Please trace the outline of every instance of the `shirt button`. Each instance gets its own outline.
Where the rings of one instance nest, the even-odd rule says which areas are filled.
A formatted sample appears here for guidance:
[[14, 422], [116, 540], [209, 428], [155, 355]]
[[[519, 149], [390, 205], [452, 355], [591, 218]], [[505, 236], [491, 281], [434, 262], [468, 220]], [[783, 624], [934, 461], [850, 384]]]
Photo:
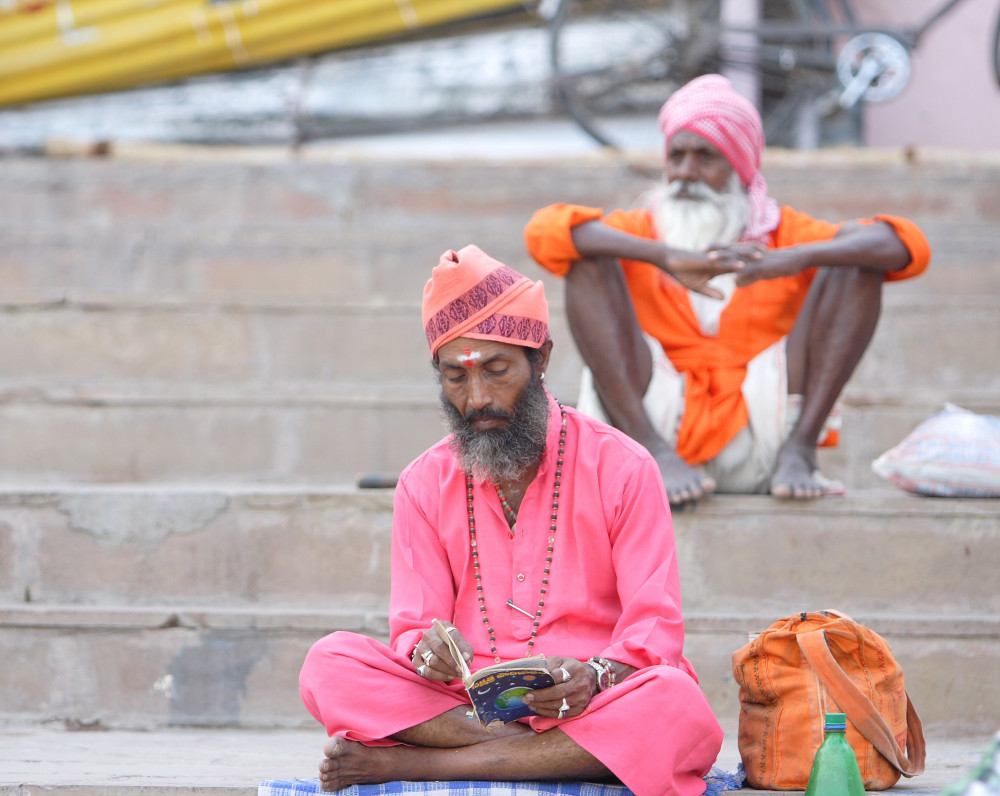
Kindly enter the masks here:
[[516, 577], [519, 582], [523, 582], [525, 579], [525, 575], [522, 573], [517, 573]]

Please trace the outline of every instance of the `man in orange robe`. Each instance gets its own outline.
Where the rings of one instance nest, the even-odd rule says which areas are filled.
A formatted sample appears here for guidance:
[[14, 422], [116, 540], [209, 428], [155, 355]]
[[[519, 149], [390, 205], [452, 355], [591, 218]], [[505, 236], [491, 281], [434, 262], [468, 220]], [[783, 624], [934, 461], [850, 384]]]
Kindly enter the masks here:
[[837, 400], [872, 337], [880, 311], [882, 282], [912, 277], [927, 269], [931, 248], [916, 224], [889, 214], [836, 225], [774, 203], [759, 170], [764, 142], [759, 112], [720, 75], [706, 75], [676, 91], [661, 110], [659, 122], [666, 141], [665, 183], [638, 209], [605, 213], [599, 208], [560, 204], [538, 210], [524, 230], [528, 250], [540, 265], [566, 279], [566, 307], [571, 330], [586, 365], [578, 408], [603, 418], [644, 445], [658, 462], [671, 504], [682, 504], [712, 492], [769, 492], [777, 497], [810, 498], [843, 491], [843, 487], [824, 478], [817, 468], [816, 445], [830, 442], [829, 421]]

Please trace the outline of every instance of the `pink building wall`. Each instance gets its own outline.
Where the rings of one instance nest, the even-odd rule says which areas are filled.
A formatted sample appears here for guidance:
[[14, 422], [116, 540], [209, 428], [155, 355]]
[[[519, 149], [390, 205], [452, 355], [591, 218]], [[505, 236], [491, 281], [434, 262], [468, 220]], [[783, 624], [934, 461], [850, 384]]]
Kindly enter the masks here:
[[[865, 144], [874, 147], [897, 147], [906, 146], [1000, 151], [1000, 90], [992, 71], [992, 48], [997, 17], [1000, 13], [1000, 0], [964, 0], [930, 30], [912, 55], [912, 73], [910, 82], [899, 96], [884, 103], [868, 104], [865, 111]], [[855, 5], [862, 19], [910, 25], [926, 19], [944, 0], [856, 0]]]

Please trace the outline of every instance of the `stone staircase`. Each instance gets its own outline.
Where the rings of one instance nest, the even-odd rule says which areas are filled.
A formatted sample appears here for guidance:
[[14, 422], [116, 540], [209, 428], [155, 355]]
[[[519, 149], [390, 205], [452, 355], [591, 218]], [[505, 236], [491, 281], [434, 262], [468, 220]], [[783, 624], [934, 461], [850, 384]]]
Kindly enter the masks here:
[[[286, 152], [133, 151], [102, 160], [10, 159], [0, 168], [0, 484], [0, 638], [5, 676], [0, 677], [0, 722], [90, 728], [236, 727], [293, 729], [313, 726], [296, 695], [298, 667], [311, 642], [336, 628], [385, 636], [392, 491], [356, 489], [359, 473], [394, 474], [442, 434], [434, 382], [420, 326], [420, 291], [441, 251], [473, 243], [535, 278], [543, 275], [524, 253], [520, 230], [534, 208], [558, 200], [620, 206], [630, 202], [657, 167], [655, 154], [629, 163], [606, 155], [538, 160], [490, 156], [445, 160], [342, 157], [316, 146], [293, 158]], [[840, 607], [890, 640], [907, 673], [907, 688], [930, 730], [955, 734], [996, 730], [1000, 663], [1000, 503], [920, 499], [895, 491], [870, 473], [870, 462], [948, 400], [982, 412], [1000, 415], [1000, 262], [996, 254], [1000, 165], [960, 159], [906, 160], [887, 153], [771, 154], [765, 167], [773, 196], [819, 216], [837, 218], [883, 211], [909, 216], [924, 227], [936, 252], [931, 270], [920, 280], [889, 286], [877, 338], [846, 393], [843, 445], [823, 459], [826, 471], [850, 485], [847, 498], [785, 505], [765, 497], [715, 497], [675, 516], [688, 622], [688, 653], [719, 716], [732, 723], [739, 709], [729, 659], [751, 632], [794, 610]], [[553, 310], [554, 361], [548, 384], [558, 397], [575, 400], [579, 359], [566, 328], [559, 282], [544, 276]]]

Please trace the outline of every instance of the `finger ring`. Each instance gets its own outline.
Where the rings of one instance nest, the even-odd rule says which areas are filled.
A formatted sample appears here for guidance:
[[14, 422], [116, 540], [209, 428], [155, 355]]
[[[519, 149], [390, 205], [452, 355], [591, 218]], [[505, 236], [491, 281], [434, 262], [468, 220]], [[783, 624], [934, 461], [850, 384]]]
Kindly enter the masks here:
[[563, 667], [558, 668], [562, 673], [561, 682], [566, 682], [571, 679], [571, 674]]
[[429, 664], [434, 655], [433, 651], [428, 650], [422, 653], [421, 657], [425, 664]]
[[454, 626], [452, 626], [446, 629], [447, 634], [448, 633], [457, 632], [458, 628]]
[[558, 718], [560, 719], [564, 718], [565, 714], [570, 708], [570, 707], [565, 697], [562, 701], [561, 707], [558, 712]]
[[416, 671], [421, 677], [423, 677], [426, 669], [427, 668], [426, 664], [419, 666]]

